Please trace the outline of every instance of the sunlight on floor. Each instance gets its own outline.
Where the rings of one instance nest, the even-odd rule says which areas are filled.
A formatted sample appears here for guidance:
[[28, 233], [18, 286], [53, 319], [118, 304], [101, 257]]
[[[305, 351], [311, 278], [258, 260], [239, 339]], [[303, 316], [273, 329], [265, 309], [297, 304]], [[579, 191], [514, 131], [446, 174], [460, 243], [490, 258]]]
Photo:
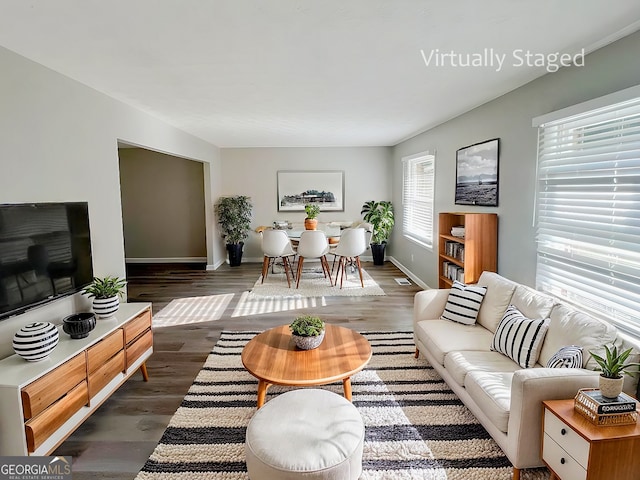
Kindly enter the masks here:
[[235, 294], [231, 293], [225, 294], [205, 296], [182, 298], [173, 300], [164, 308], [154, 316], [152, 322], [153, 328], [158, 328], [197, 323], [201, 323], [220, 319]]
[[234, 311], [231, 316], [236, 317], [270, 313], [317, 307], [327, 305], [325, 297], [311, 297], [289, 296], [290, 297], [279, 296], [259, 298], [249, 298], [249, 292], [243, 292]]

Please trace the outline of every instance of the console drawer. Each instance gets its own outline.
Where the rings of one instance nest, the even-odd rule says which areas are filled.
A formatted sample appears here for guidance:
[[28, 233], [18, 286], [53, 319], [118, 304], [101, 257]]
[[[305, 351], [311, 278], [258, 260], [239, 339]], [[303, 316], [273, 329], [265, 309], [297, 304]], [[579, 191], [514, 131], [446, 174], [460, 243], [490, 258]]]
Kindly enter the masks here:
[[147, 329], [147, 332], [136, 340], [136, 341], [126, 347], [126, 369], [129, 369], [132, 364], [147, 350], [152, 346], [153, 342], [152, 331]]
[[141, 313], [132, 320], [128, 322], [123, 326], [124, 334], [124, 340], [125, 344], [128, 344], [146, 330], [151, 328], [151, 314], [150, 310], [146, 310]]
[[87, 369], [89, 374], [90, 374], [102, 366], [112, 357], [118, 352], [122, 350], [124, 346], [123, 339], [123, 329], [118, 329], [102, 340], [91, 347], [87, 351]]
[[25, 423], [25, 431], [28, 451], [33, 452], [50, 436], [82, 407], [88, 404], [88, 391], [86, 379], [73, 388], [63, 397], [36, 416]]
[[29, 419], [35, 416], [66, 394], [71, 389], [86, 378], [86, 368], [85, 353], [83, 352], [25, 387], [21, 389], [21, 394], [24, 418]]
[[116, 355], [111, 358], [99, 368], [89, 374], [88, 380], [89, 392], [89, 398], [93, 398], [98, 392], [114, 378], [125, 370], [125, 354], [123, 350], [120, 350]]

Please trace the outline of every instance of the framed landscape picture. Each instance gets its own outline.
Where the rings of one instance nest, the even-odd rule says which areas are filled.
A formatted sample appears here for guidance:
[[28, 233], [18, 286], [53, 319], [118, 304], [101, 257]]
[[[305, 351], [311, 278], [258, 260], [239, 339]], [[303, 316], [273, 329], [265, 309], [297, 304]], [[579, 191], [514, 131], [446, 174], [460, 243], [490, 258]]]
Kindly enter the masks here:
[[277, 189], [278, 211], [303, 211], [306, 203], [317, 203], [320, 207], [320, 211], [344, 211], [344, 171], [288, 171], [277, 171]]
[[455, 204], [466, 205], [491, 206], [498, 206], [498, 186], [499, 138], [496, 138], [458, 149], [456, 153], [456, 177]]

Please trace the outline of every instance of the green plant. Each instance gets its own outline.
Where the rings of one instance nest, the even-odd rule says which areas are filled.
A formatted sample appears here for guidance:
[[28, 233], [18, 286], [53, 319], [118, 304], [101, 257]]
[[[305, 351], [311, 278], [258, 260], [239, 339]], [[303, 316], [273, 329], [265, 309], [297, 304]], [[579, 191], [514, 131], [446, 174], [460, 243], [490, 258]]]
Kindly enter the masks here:
[[325, 326], [324, 322], [318, 317], [308, 315], [304, 315], [296, 318], [289, 326], [291, 332], [295, 335], [308, 337], [311, 336], [317, 336], [321, 334]]
[[373, 227], [371, 242], [373, 244], [379, 244], [386, 243], [390, 236], [395, 223], [392, 201], [366, 201], [362, 207], [361, 213], [365, 221], [371, 223]]
[[94, 277], [92, 283], [83, 289], [82, 293], [89, 296], [91, 298], [96, 298], [100, 299], [109, 298], [116, 296], [122, 297], [126, 284], [126, 280], [116, 277], [107, 276], [103, 278]]
[[221, 197], [215, 207], [216, 214], [220, 225], [222, 234], [225, 238], [227, 244], [237, 244], [242, 242], [248, 237], [248, 233], [251, 227], [252, 203], [251, 205], [250, 197], [238, 195], [239, 196], [231, 196]]
[[313, 203], [307, 203], [304, 208], [308, 219], [314, 219], [318, 216], [320, 212], [320, 208], [317, 204]]
[[605, 358], [593, 352], [589, 351], [590, 354], [599, 366], [598, 370], [602, 371], [602, 376], [607, 378], [620, 379], [623, 373], [631, 376], [638, 373], [637, 371], [633, 372], [628, 371], [631, 367], [640, 366], [640, 364], [630, 362], [625, 364], [625, 362], [633, 350], [632, 348], [619, 352], [617, 347], [613, 344], [611, 349], [608, 345], [604, 345], [605, 351]]

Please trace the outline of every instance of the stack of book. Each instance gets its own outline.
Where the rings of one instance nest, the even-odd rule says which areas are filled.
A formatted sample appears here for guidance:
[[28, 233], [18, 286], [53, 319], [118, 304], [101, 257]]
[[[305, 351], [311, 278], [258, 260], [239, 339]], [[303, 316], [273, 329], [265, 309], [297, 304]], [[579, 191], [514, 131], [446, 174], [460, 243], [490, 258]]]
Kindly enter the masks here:
[[635, 424], [637, 420], [637, 402], [633, 398], [623, 392], [615, 399], [604, 397], [599, 389], [591, 388], [579, 390], [575, 398], [574, 407], [576, 411], [596, 425], [622, 425]]

